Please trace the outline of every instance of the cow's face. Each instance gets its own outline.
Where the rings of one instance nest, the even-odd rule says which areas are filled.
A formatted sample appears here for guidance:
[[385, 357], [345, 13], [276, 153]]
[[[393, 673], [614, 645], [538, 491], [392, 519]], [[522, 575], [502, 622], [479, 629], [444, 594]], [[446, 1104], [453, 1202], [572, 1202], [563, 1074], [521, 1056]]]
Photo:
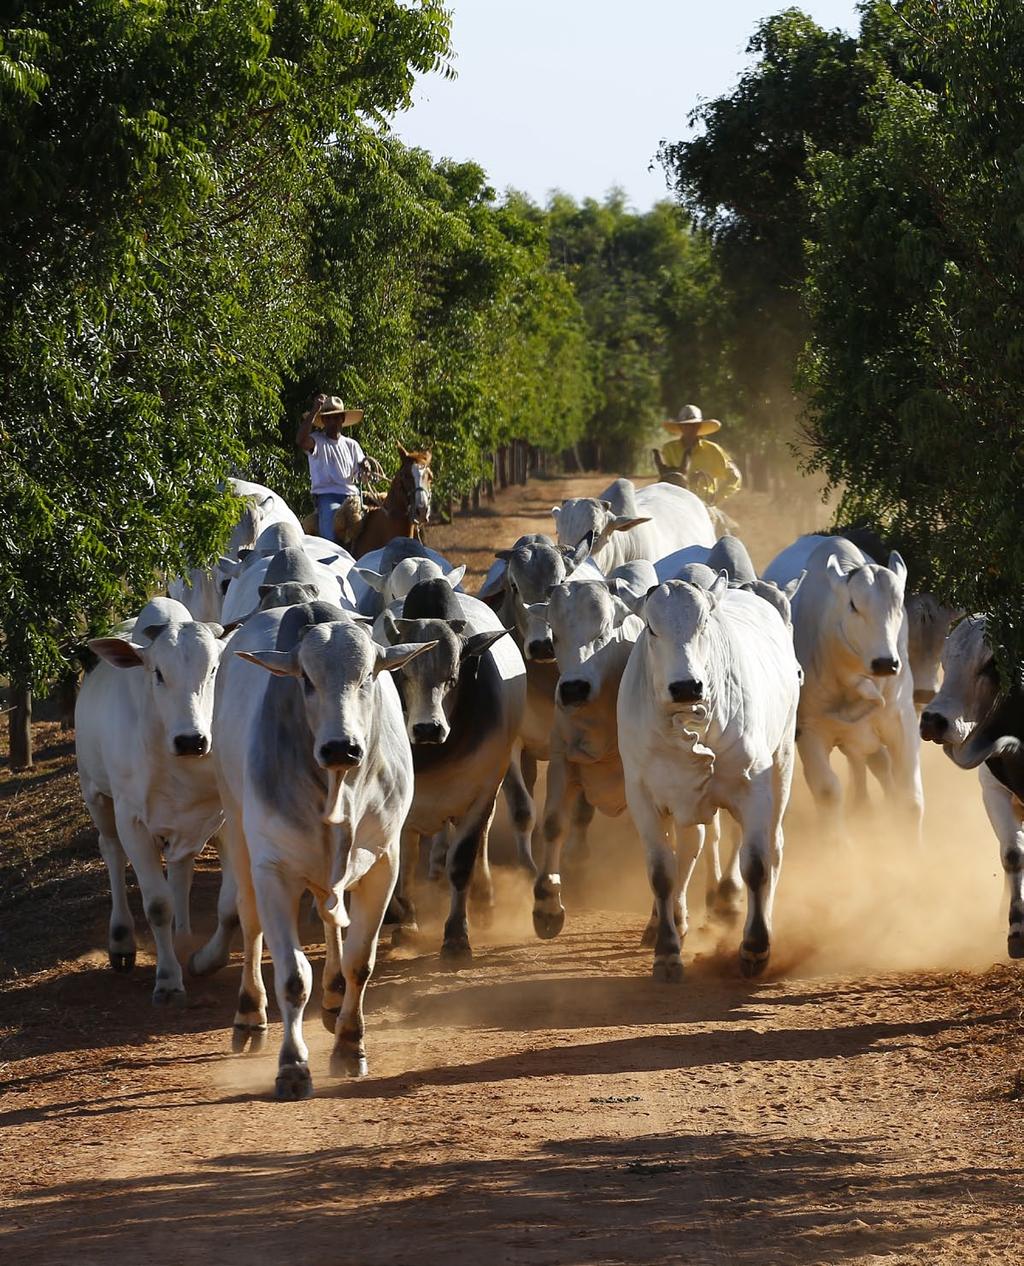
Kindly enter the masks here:
[[402, 667], [397, 677], [406, 716], [407, 731], [412, 745], [440, 745], [449, 737], [462, 667], [466, 662], [480, 656], [505, 633], [504, 629], [464, 636], [465, 620], [392, 620], [389, 614], [385, 619], [385, 630], [389, 641], [425, 646], [424, 653]]
[[914, 701], [918, 708], [927, 707], [939, 688], [940, 666], [945, 642], [951, 622], [962, 613], [941, 604], [932, 594], [911, 594], [905, 599], [908, 625], [908, 653], [914, 684]]
[[132, 634], [143, 640], [130, 642], [115, 638], [95, 639], [89, 643], [91, 649], [109, 663], [120, 668], [142, 668], [145, 673], [150, 716], [162, 735], [168, 753], [175, 757], [196, 758], [207, 756], [211, 749], [215, 676], [224, 646], [224, 631], [219, 625], [189, 622], [149, 626]]
[[899, 643], [904, 614], [904, 596], [906, 569], [900, 554], [892, 552], [888, 568], [871, 563], [844, 573], [836, 555], [830, 555], [827, 564], [827, 575], [835, 597], [839, 637], [859, 661], [866, 675], [881, 678], [898, 675], [902, 666]]
[[985, 616], [972, 616], [960, 622], [947, 638], [941, 658], [943, 674], [942, 686], [922, 712], [920, 726], [921, 738], [957, 749], [965, 742], [976, 724], [986, 716], [994, 703], [999, 687], [999, 679], [986, 635]]
[[589, 555], [591, 538], [588, 534], [577, 546], [560, 549], [546, 539], [520, 540], [512, 549], [499, 551], [495, 556], [507, 562], [506, 583], [511, 597], [514, 620], [523, 645], [526, 659], [538, 662], [551, 662], [555, 659], [547, 617], [547, 602], [554, 587], [564, 582]]
[[617, 516], [610, 502], [594, 498], [573, 498], [564, 500], [560, 507], [553, 507], [551, 512], [555, 521], [558, 543], [565, 546], [576, 546], [590, 535], [592, 552], [596, 554], [608, 541], [613, 532], [626, 530], [649, 521], [648, 517]]
[[722, 571], [709, 589], [674, 580], [659, 586], [648, 594], [642, 611], [647, 630], [647, 651], [651, 669], [654, 701], [671, 714], [700, 707], [708, 702], [711, 692], [711, 675], [709, 627], [712, 614], [728, 587], [727, 575]]
[[312, 758], [328, 774], [328, 795], [323, 817], [328, 823], [342, 820], [341, 802], [342, 786], [346, 773], [361, 766], [367, 757], [376, 701], [374, 681], [380, 671], [393, 671], [434, 645], [397, 645], [385, 649], [377, 646], [363, 626], [346, 620], [309, 626], [293, 651], [239, 651], [238, 655], [278, 676], [293, 677], [301, 691], [306, 720], [312, 736]]
[[560, 672], [555, 701], [565, 709], [583, 705], [598, 698], [603, 685], [597, 653], [613, 640], [624, 619], [629, 618], [629, 609], [600, 581], [557, 586], [552, 590], [547, 613], [554, 653]]

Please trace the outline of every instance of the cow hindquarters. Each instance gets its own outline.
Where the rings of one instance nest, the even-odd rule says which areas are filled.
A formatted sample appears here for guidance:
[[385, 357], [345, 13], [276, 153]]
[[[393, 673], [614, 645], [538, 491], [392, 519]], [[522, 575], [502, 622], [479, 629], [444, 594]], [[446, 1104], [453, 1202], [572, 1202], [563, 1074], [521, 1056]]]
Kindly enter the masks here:
[[333, 1076], [363, 1076], [368, 1071], [364, 1040], [363, 997], [374, 967], [381, 925], [398, 878], [400, 846], [397, 836], [381, 856], [351, 891], [350, 922], [345, 934], [341, 963], [343, 997], [335, 1031], [335, 1040], [329, 1067]]
[[1008, 924], [1007, 951], [1010, 958], [1017, 959], [1024, 958], [1024, 812], [1009, 790], [999, 782], [986, 766], [982, 765], [979, 770], [983, 801], [990, 822], [999, 842], [1000, 856], [1005, 876], [1008, 901]]

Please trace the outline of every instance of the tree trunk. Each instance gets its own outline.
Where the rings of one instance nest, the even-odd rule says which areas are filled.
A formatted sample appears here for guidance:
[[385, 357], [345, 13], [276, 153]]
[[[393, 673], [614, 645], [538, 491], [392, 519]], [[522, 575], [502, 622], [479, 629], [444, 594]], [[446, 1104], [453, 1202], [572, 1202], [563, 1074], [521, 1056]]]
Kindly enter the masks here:
[[465, 514], [469, 514], [470, 504], [468, 493], [461, 496], [460, 507], [460, 513]]
[[479, 481], [473, 486], [472, 497], [472, 507], [474, 511], [478, 511], [480, 507], [481, 495], [481, 482]]
[[54, 690], [54, 700], [57, 707], [60, 724], [62, 731], [71, 731], [74, 727], [74, 720], [78, 683], [78, 676], [75, 671], [69, 670], [60, 677]]
[[509, 483], [508, 460], [509, 453], [507, 446], [502, 445], [498, 448], [496, 456], [496, 463], [497, 479], [499, 487], [502, 491], [507, 488]]
[[493, 501], [495, 497], [495, 486], [493, 478], [485, 481], [485, 492], [488, 500]]
[[10, 687], [10, 698], [13, 706], [9, 716], [9, 739], [11, 768], [15, 770], [31, 769], [33, 763], [31, 726], [32, 712], [32, 693], [28, 687], [14, 681]]

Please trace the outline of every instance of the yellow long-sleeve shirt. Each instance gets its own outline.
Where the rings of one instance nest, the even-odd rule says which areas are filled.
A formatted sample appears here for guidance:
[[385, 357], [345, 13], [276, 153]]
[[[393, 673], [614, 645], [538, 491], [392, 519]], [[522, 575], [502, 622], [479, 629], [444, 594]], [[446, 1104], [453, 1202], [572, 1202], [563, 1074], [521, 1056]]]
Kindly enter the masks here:
[[[707, 481], [709, 492], [717, 501], [739, 490], [741, 483], [741, 472], [723, 448], [708, 439], [698, 439], [690, 454], [686, 470], [688, 478], [701, 473]], [[674, 439], [665, 444], [661, 450], [664, 463], [679, 470], [685, 458], [685, 447], [681, 439]]]

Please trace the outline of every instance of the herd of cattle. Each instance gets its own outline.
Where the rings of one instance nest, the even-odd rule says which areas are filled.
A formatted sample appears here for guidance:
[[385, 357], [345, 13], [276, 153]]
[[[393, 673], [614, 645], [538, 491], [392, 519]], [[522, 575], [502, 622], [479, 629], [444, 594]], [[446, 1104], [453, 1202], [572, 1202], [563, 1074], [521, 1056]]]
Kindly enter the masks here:
[[[213, 839], [222, 865], [217, 930], [187, 963], [194, 976], [225, 966], [239, 924], [245, 958], [233, 1034], [234, 1049], [261, 1048], [268, 1023], [261, 960], [266, 935], [285, 1029], [275, 1090], [280, 1098], [303, 1098], [312, 1088], [302, 1024], [313, 981], [298, 933], [300, 900], [311, 890], [324, 926], [323, 1019], [334, 1035], [332, 1074], [365, 1072], [363, 998], [386, 917], [402, 936], [416, 932], [415, 892], [422, 842], [431, 877], [446, 877], [451, 897], [440, 956], [455, 966], [472, 958], [467, 900], [492, 901], [486, 839], [503, 787], [522, 865], [534, 876], [534, 927], [546, 939], [564, 927], [559, 855], [569, 836], [581, 850], [593, 812], [628, 813], [645, 847], [654, 908], [643, 941], [653, 947], [656, 979], [680, 979], [689, 883], [703, 852], [709, 912], [732, 918], [747, 890], [739, 965], [750, 976], [767, 963], [795, 752], [820, 812], [824, 847], [842, 838], [841, 784], [829, 761], [834, 748], [848, 758], [853, 798], [864, 798], [869, 769], [915, 839], [922, 828], [919, 738], [941, 742], [957, 765], [977, 768], [1010, 886], [1009, 953], [1024, 957], [1024, 838], [1019, 720], [1001, 704], [983, 617], [961, 619], [930, 595], [910, 592], [902, 557], [857, 536], [801, 536], [758, 576], [740, 539], [720, 536], [704, 502], [674, 485], [615, 482], [597, 497], [568, 500], [554, 510], [555, 536], [527, 535], [500, 551], [476, 597], [461, 590], [465, 570], [413, 539], [399, 538], [358, 562], [332, 542], [307, 535], [283, 499], [263, 487], [234, 481], [247, 507], [218, 566], [174, 582], [136, 617], [89, 644], [98, 660], [83, 682], [75, 717], [79, 775], [112, 883], [109, 962], [124, 971], [135, 965], [135, 935], [126, 889], [126, 857], [136, 872], [157, 953], [155, 1003], [182, 1003], [186, 995], [174, 934], [190, 932], [189, 894], [195, 857]], [[533, 795], [538, 762], [548, 763], [546, 804], [539, 833]]]

